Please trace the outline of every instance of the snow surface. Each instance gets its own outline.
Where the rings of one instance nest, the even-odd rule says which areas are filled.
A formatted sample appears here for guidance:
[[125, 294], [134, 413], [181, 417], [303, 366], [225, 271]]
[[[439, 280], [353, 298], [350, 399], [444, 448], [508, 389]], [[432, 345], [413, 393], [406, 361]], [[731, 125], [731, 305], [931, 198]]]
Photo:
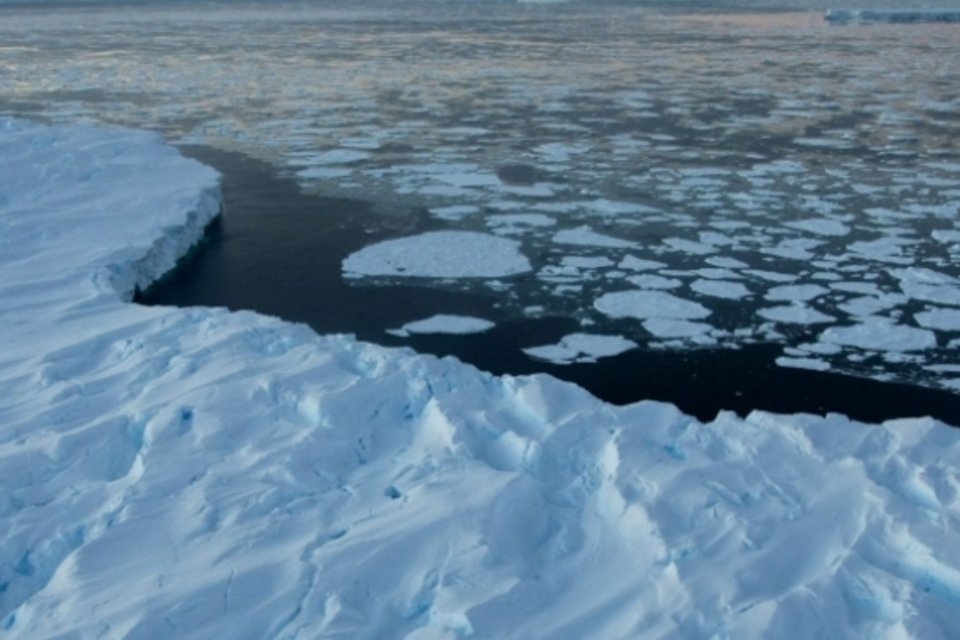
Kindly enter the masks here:
[[198, 238], [219, 207], [217, 176], [142, 132], [40, 126], [0, 119], [0, 292], [4, 313], [0, 332], [0, 626], [5, 637], [248, 638], [636, 638], [955, 637], [960, 588], [960, 431], [923, 418], [868, 426], [837, 416], [722, 415], [703, 425], [669, 405], [650, 402], [615, 408], [551, 377], [493, 377], [457, 362], [364, 344], [345, 336], [318, 336], [305, 327], [247, 312], [128, 305], [133, 290], [162, 275]]

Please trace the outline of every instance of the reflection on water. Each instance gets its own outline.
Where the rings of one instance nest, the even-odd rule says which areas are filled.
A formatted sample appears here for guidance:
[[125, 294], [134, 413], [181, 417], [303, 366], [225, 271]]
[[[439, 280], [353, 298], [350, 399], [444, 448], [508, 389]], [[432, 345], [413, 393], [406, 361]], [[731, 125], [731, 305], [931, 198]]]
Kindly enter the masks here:
[[[958, 388], [960, 371], [953, 354], [960, 343], [960, 226], [960, 117], [960, 34], [956, 25], [830, 27], [819, 13], [681, 15], [634, 8], [521, 7], [281, 8], [243, 7], [51, 10], [5, 10], [0, 25], [0, 80], [5, 88], [0, 109], [62, 121], [84, 120], [154, 128], [183, 143], [197, 142], [246, 152], [278, 166], [311, 192], [373, 201], [362, 222], [381, 236], [403, 236], [423, 228], [423, 212], [430, 211], [429, 228], [465, 228], [515, 237], [536, 268], [529, 276], [493, 282], [418, 281], [439, 290], [492, 294], [504, 318], [565, 315], [585, 330], [624, 335], [650, 348], [730, 347], [769, 342], [784, 345], [781, 363]], [[611, 321], [592, 305], [604, 292], [656, 288], [709, 308], [708, 330], [685, 337], [639, 321]], [[356, 286], [396, 286], [398, 281], [360, 281]]]

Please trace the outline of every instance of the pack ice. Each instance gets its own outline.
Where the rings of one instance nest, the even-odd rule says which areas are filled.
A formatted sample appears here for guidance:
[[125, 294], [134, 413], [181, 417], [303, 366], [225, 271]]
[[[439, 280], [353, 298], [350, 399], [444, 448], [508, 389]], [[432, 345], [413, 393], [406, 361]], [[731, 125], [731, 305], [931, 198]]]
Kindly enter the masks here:
[[960, 603], [960, 432], [926, 417], [864, 426], [840, 416], [722, 415], [703, 425], [669, 405], [650, 402], [615, 408], [551, 377], [492, 377], [460, 363], [313, 333], [307, 328], [260, 315], [215, 309], [144, 308], [128, 303], [133, 292], [170, 269], [219, 210], [218, 176], [148, 134], [0, 120], [0, 526], [0, 634], [13, 638], [780, 638], [955, 638]]

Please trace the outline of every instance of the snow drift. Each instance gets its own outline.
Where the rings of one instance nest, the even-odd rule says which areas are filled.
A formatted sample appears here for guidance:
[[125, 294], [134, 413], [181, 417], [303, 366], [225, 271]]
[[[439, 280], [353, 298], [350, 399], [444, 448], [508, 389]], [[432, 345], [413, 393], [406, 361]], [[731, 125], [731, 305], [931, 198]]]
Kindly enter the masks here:
[[960, 606], [960, 432], [926, 418], [868, 426], [835, 416], [723, 415], [702, 425], [668, 405], [646, 402], [618, 409], [550, 377], [492, 377], [457, 362], [359, 343], [251, 313], [211, 309], [145, 308], [126, 303], [133, 290], [168, 270], [218, 212], [218, 177], [149, 135], [130, 131], [56, 128], [0, 120], [0, 443], [0, 629], [14, 638], [401, 638], [603, 638], [952, 637]]

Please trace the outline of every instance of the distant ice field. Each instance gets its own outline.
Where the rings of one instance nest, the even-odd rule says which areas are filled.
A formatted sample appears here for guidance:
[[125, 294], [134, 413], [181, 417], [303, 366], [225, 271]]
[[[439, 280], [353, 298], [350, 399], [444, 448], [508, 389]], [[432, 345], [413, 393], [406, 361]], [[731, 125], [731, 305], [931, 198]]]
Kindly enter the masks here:
[[[779, 364], [960, 389], [955, 352], [960, 343], [960, 64], [959, 26], [950, 24], [829, 26], [820, 13], [675, 15], [642, 8], [512, 7], [423, 10], [412, 7], [366, 9], [152, 8], [131, 12], [88, 10], [5, 10], [0, 25], [0, 110], [58, 121], [93, 121], [154, 128], [183, 144], [199, 143], [246, 153], [269, 162], [312, 194], [369, 200], [370, 243], [339, 256], [339, 268], [354, 288], [414, 286], [491, 296], [507, 316], [565, 317], [579, 324], [577, 332], [647, 349], [737, 348], [758, 342], [783, 345]], [[554, 356], [577, 359], [581, 351], [558, 339]], [[412, 311], [410, 317], [384, 331], [425, 319]]]

